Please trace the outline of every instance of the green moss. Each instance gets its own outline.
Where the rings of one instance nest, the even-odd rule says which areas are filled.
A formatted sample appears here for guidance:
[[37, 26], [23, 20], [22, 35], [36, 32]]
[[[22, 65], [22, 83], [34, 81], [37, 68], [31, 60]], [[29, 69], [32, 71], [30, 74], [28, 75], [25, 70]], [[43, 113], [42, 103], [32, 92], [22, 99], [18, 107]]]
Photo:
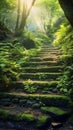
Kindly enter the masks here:
[[0, 109], [0, 118], [5, 119], [10, 119], [16, 121], [23, 121], [23, 120], [27, 122], [30, 122], [35, 121], [35, 116], [31, 114], [27, 113], [19, 114], [13, 114], [8, 110], [4, 110]]
[[41, 127], [45, 125], [47, 125], [45, 124], [51, 120], [51, 117], [45, 115], [40, 117], [39, 116], [37, 123], [37, 127]]
[[37, 82], [33, 82], [32, 80], [28, 80], [23, 83], [24, 85], [23, 91], [27, 93], [43, 93], [45, 90], [47, 94], [49, 92], [47, 91], [53, 90], [54, 86], [56, 89], [57, 83], [57, 81], [53, 81], [47, 82], [48, 81], [44, 82], [39, 81], [41, 82], [39, 82], [35, 81]]
[[35, 116], [31, 114], [25, 113], [21, 115], [21, 119], [24, 120], [31, 122], [35, 120]]
[[5, 119], [7, 119], [9, 116], [9, 112], [11, 111], [7, 110], [4, 110], [0, 109], [0, 117], [1, 117]]
[[50, 112], [57, 115], [63, 115], [67, 113], [67, 112], [57, 107], [41, 107], [41, 110], [46, 113], [49, 113]]

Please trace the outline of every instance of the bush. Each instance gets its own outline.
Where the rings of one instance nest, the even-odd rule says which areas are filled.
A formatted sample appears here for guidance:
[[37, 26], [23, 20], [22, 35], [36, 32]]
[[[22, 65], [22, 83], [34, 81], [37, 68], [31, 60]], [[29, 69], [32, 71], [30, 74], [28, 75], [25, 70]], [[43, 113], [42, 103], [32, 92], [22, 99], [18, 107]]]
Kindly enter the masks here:
[[20, 67], [18, 63], [17, 65], [16, 58], [14, 60], [12, 57], [13, 49], [13, 45], [10, 43], [0, 43], [0, 71], [1, 75], [0, 78], [0, 82], [1, 84], [0, 85], [6, 87], [4, 86], [8, 87], [12, 82], [13, 81], [18, 79], [18, 73], [20, 69]]
[[60, 91], [61, 92], [62, 92], [70, 96], [73, 101], [73, 65], [66, 67], [65, 71], [64, 72], [63, 77], [62, 75], [58, 83], [58, 87]]
[[30, 57], [37, 54], [39, 50], [40, 49], [34, 49], [26, 50], [23, 45], [18, 42], [14, 43], [14, 40], [11, 44], [11, 42], [8, 42], [0, 43], [0, 90], [3, 91], [4, 91], [5, 88], [5, 91], [8, 89], [6, 88], [11, 86], [13, 81], [17, 81], [19, 78], [20, 72], [23, 71], [24, 67], [23, 69], [22, 66], [25, 62], [29, 60]]
[[58, 87], [61, 93], [67, 94], [67, 95], [71, 97], [72, 101], [73, 99], [73, 95], [72, 97], [73, 93], [73, 30], [69, 24], [70, 23], [64, 22], [57, 31], [55, 37], [56, 35], [55, 41], [54, 39], [54, 44], [61, 48], [61, 50], [62, 54], [61, 59], [64, 64], [65, 69], [63, 74], [64, 75], [59, 78]]
[[29, 32], [24, 32], [24, 33], [20, 40], [21, 44], [27, 49], [29, 50], [30, 49], [37, 48], [35, 47], [41, 46], [41, 42], [40, 38], [36, 38], [34, 34]]

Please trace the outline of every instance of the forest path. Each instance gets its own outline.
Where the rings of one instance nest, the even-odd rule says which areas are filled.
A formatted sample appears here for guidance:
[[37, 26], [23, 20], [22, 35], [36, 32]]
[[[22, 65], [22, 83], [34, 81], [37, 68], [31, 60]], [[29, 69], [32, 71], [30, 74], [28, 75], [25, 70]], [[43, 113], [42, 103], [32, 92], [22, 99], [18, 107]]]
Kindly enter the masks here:
[[[68, 116], [68, 112], [69, 98], [63, 95], [59, 94], [57, 87], [59, 75], [60, 76], [62, 75], [63, 67], [62, 63], [58, 61], [59, 58], [61, 54], [59, 49], [58, 48], [46, 45], [44, 46], [43, 46], [41, 50], [35, 57], [31, 57], [29, 61], [23, 64], [23, 69], [24, 71], [20, 73], [20, 78], [18, 82], [13, 83], [12, 87], [8, 93], [1, 93], [0, 96], [0, 108], [3, 110], [9, 110], [9, 115], [10, 115], [12, 119], [12, 123], [11, 121], [7, 121], [10, 122], [9, 124], [1, 127], [1, 123], [0, 126], [3, 130], [4, 130], [3, 127], [7, 130], [30, 130], [30, 128], [33, 130], [40, 130], [45, 128], [47, 130], [51, 130], [49, 127], [51, 126], [53, 129], [57, 127], [62, 127], [63, 125], [63, 121], [67, 121], [66, 120]], [[23, 114], [27, 114], [27, 118], [26, 116], [23, 124], [23, 120], [21, 124], [20, 117], [19, 119], [18, 118], [18, 115], [19, 113], [19, 117], [21, 113], [22, 116], [21, 117], [23, 117]], [[31, 122], [30, 118], [31, 118], [30, 114], [34, 116], [37, 121], [33, 123]], [[14, 124], [13, 120], [18, 120], [20, 121], [18, 124], [16, 121]], [[47, 115], [48, 117], [50, 116], [52, 118], [48, 118], [48, 123], [47, 120]], [[16, 118], [15, 119], [12, 117], [16, 116]], [[1, 117], [0, 117], [1, 119], [3, 118]], [[28, 122], [30, 122], [32, 123], [28, 123]]]
[[60, 75], [61, 77], [63, 69], [64, 68], [61, 62], [58, 61], [61, 54], [60, 49], [56, 48], [58, 47], [53, 47], [48, 45], [44, 45], [46, 46], [43, 46], [41, 50], [35, 57], [31, 57], [29, 61], [24, 63], [23, 66], [23, 72], [20, 73], [20, 79], [17, 84], [14, 85], [13, 91], [11, 89], [11, 92], [20, 92], [32, 94], [57, 94], [58, 92], [57, 85], [58, 81], [57, 81]]

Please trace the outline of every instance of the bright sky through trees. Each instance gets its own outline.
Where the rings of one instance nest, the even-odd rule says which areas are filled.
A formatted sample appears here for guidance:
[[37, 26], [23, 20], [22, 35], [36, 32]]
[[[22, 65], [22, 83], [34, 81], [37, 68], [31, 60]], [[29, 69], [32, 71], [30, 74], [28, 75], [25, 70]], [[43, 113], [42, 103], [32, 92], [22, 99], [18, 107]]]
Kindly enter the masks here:
[[[56, 2], [51, 2], [51, 0], [47, 1], [48, 0], [37, 0], [33, 7], [32, 8], [32, 9], [28, 18], [27, 23], [28, 30], [32, 30], [30, 31], [37, 29], [43, 32], [45, 32], [45, 26], [49, 23], [51, 25], [55, 22], [58, 17], [60, 17], [60, 14], [63, 14], [63, 12], [60, 7], [58, 1], [57, 2], [55, 1]], [[28, 1], [27, 3], [29, 3]]]

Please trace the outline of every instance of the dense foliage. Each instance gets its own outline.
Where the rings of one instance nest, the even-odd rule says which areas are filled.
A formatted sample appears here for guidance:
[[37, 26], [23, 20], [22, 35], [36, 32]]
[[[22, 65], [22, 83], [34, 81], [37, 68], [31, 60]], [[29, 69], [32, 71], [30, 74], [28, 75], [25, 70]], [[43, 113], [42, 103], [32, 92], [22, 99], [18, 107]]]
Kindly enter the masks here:
[[[5, 91], [8, 90], [7, 87], [11, 86], [13, 81], [17, 81], [19, 79], [19, 75], [22, 70], [22, 66], [24, 62], [28, 61], [30, 57], [33, 57], [31, 56], [36, 55], [37, 52], [38, 54], [39, 49], [40, 49], [38, 45], [40, 44], [38, 43], [39, 44], [35, 44], [37, 43], [35, 37], [34, 40], [28, 36], [26, 37], [27, 39], [27, 45], [28, 45], [27, 47], [25, 43], [26, 41], [25, 37], [23, 40], [24, 41], [18, 42], [22, 39], [18, 40], [20, 39], [11, 40], [13, 41], [11, 42], [12, 41], [0, 42], [0, 60], [1, 58], [0, 63], [0, 70], [1, 74], [0, 79], [0, 89], [3, 89], [1, 90], [5, 89]], [[25, 49], [27, 48], [30, 50]], [[30, 41], [30, 45], [29, 43]]]
[[[43, 0], [0, 0], [0, 129], [8, 128], [13, 129], [40, 129], [38, 130], [47, 129], [45, 130], [61, 127], [64, 129], [65, 124], [70, 126], [67, 128], [73, 128], [72, 123], [73, 125], [73, 116], [69, 119], [73, 112], [73, 27], [72, 29], [73, 23], [73, 0]], [[68, 124], [67, 123], [68, 120]]]
[[65, 69], [64, 68], [64, 73], [62, 77], [59, 79], [59, 83], [58, 86], [60, 91], [65, 93], [66, 94], [70, 95], [71, 98], [73, 98], [72, 94], [73, 96], [73, 39], [72, 41], [73, 37], [73, 32], [72, 28], [66, 20], [65, 22], [61, 24], [60, 28], [57, 30], [56, 35], [55, 33], [56, 38], [54, 42], [54, 44], [60, 47], [62, 52], [61, 60], [63, 61]]

